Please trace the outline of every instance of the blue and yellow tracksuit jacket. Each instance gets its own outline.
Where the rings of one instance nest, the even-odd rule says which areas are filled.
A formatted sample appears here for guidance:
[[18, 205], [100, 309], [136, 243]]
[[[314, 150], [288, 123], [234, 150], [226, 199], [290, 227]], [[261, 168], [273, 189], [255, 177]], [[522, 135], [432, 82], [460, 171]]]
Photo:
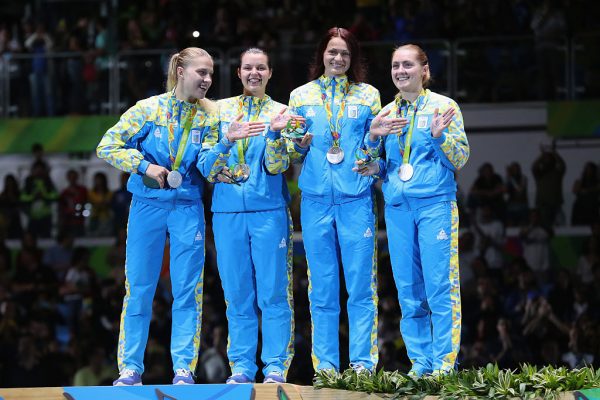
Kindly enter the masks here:
[[[289, 197], [285, 180], [282, 174], [288, 167], [289, 163], [285, 141], [280, 134], [269, 129], [270, 120], [286, 106], [274, 101], [266, 95], [262, 98], [241, 95], [218, 101], [220, 129], [206, 140], [207, 154], [200, 168], [209, 181], [215, 182], [212, 203], [214, 236], [217, 250], [218, 266], [226, 300], [229, 332], [228, 356], [233, 374], [242, 373], [253, 380], [257, 371], [256, 358], [258, 335], [258, 323], [257, 306], [262, 312], [262, 356], [264, 376], [275, 371], [286, 376], [294, 354], [293, 345], [294, 330], [292, 282], [292, 235], [293, 229], [287, 203]], [[243, 121], [262, 121], [268, 126], [262, 135], [231, 143], [225, 137], [230, 125], [241, 112], [244, 116]], [[233, 172], [235, 165], [243, 161], [251, 168], [248, 180], [238, 185], [218, 182], [216, 176], [225, 165]]]
[[[182, 368], [195, 372], [200, 339], [204, 253], [204, 217], [201, 199], [203, 179], [196, 165], [202, 157], [202, 142], [209, 133], [218, 129], [218, 115], [209, 109], [210, 102], [192, 103], [177, 100], [172, 91], [140, 101], [124, 113], [117, 124], [107, 131], [98, 145], [97, 155], [122, 171], [133, 173], [128, 180], [128, 189], [133, 195], [129, 218], [125, 273], [126, 277], [126, 293], [123, 305], [118, 351], [118, 370], [131, 369], [141, 374], [144, 369], [143, 358], [152, 310], [152, 302], [159, 276], [167, 234], [170, 242], [171, 277], [174, 300], [172, 308], [172, 319], [173, 323], [171, 349], [174, 370]], [[150, 163], [173, 169], [170, 156], [175, 157], [186, 123], [192, 119], [188, 138], [179, 170], [183, 177], [182, 185], [176, 189], [153, 189], [144, 185], [142, 178]]]
[[[301, 217], [304, 244], [309, 268], [309, 295], [312, 321], [313, 365], [315, 369], [340, 369], [339, 352], [339, 248], [349, 297], [348, 312], [350, 331], [350, 363], [374, 370], [378, 361], [377, 336], [376, 245], [376, 219], [372, 197], [372, 187], [375, 177], [364, 177], [352, 171], [358, 150], [364, 147], [363, 142], [373, 119], [380, 109], [379, 92], [369, 84], [348, 82], [347, 76], [332, 78], [323, 76], [296, 89], [291, 93], [289, 102], [290, 112], [306, 118], [307, 132], [314, 135], [312, 142], [307, 150], [292, 144], [288, 145], [289, 157], [303, 162], [298, 184], [302, 192]], [[327, 151], [334, 143], [332, 130], [340, 132], [339, 145], [345, 153], [343, 162], [333, 165], [326, 160]], [[330, 107], [332, 118], [328, 117], [327, 107]]]
[[[458, 214], [456, 204], [456, 185], [454, 173], [466, 163], [469, 155], [469, 145], [465, 134], [462, 115], [458, 106], [452, 99], [424, 89], [417, 100], [411, 103], [398, 99], [384, 107], [381, 113], [392, 110], [388, 118], [396, 117], [399, 108], [402, 116], [414, 121], [409, 162], [415, 168], [411, 180], [402, 181], [398, 174], [406, 146], [407, 128], [402, 135], [389, 135], [372, 143], [367, 136], [366, 143], [372, 156], [386, 156], [386, 170], [384, 174], [383, 190], [386, 206], [385, 210], [386, 224], [392, 265], [402, 312], [401, 330], [414, 371], [418, 375], [435, 371], [446, 372], [454, 368], [459, 349], [461, 321], [458, 257]], [[449, 126], [438, 139], [431, 136], [431, 124], [436, 107], [441, 114], [452, 106], [457, 112]]]

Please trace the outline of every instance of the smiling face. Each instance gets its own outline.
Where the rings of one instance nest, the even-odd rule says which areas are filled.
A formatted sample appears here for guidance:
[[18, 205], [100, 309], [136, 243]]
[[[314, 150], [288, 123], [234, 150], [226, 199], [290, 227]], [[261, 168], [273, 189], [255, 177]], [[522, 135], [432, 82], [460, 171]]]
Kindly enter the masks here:
[[178, 80], [176, 88], [176, 94], [179, 99], [191, 102], [204, 98], [212, 83], [213, 67], [213, 62], [209, 57], [203, 56], [199, 56], [192, 59], [186, 67], [177, 67], [177, 76]]
[[269, 61], [267, 55], [263, 53], [245, 53], [242, 58], [240, 67], [238, 69], [238, 76], [240, 79], [244, 88], [244, 94], [262, 98], [265, 93], [267, 84], [272, 75], [272, 71], [269, 67]]
[[345, 41], [341, 38], [337, 37], [332, 37], [328, 43], [323, 55], [324, 69], [325, 67], [324, 74], [329, 77], [338, 77], [346, 74], [351, 64], [351, 54]]
[[394, 53], [392, 59], [391, 76], [395, 86], [397, 87], [400, 92], [407, 93], [419, 93], [423, 88], [423, 83], [429, 74], [429, 65], [422, 65], [418, 58], [418, 54], [416, 50], [409, 48], [399, 48]]

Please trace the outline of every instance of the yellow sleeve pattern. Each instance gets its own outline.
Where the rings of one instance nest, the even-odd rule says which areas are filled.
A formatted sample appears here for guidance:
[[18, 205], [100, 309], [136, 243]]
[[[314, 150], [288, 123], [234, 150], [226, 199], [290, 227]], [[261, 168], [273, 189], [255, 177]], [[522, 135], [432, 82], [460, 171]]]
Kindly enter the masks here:
[[139, 165], [144, 158], [140, 151], [134, 148], [127, 148], [126, 143], [136, 135], [143, 134], [143, 129], [145, 122], [151, 119], [156, 113], [158, 103], [156, 98], [150, 98], [139, 102], [124, 113], [118, 122], [104, 134], [96, 150], [98, 158], [105, 160], [113, 166], [123, 171], [131, 173], [136, 173]]
[[[470, 147], [465, 132], [462, 114], [456, 102], [453, 101], [449, 103], [449, 107], [453, 107], [456, 111], [455, 115], [450, 125], [442, 137], [446, 138], [440, 144], [440, 148], [446, 156], [448, 160], [454, 167], [457, 170], [461, 169], [466, 163], [470, 154]], [[441, 115], [448, 107], [439, 109]]]

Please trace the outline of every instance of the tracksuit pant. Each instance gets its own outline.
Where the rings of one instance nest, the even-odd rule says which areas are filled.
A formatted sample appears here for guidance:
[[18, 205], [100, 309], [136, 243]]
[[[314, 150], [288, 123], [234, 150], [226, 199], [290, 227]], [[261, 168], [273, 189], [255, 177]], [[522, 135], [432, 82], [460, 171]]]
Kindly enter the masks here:
[[217, 256], [218, 267], [227, 307], [228, 330], [229, 334], [227, 353], [233, 374], [242, 373], [254, 380], [258, 368], [256, 361], [259, 327], [259, 309], [262, 313], [262, 351], [261, 358], [264, 364], [263, 375], [278, 371], [286, 377], [294, 354], [293, 340], [294, 332], [292, 280], [292, 261], [293, 231], [291, 217], [287, 208], [265, 211], [226, 213], [213, 213], [213, 227]]
[[126, 293], [123, 304], [117, 357], [119, 370], [132, 369], [142, 374], [144, 370], [143, 358], [146, 347], [154, 297], [161, 270], [166, 237], [168, 232], [170, 243], [170, 273], [173, 298], [172, 315], [171, 353], [173, 364], [173, 370], [186, 369], [195, 372], [199, 350], [202, 313], [202, 301], [204, 254], [204, 232], [205, 228], [203, 206], [201, 202], [190, 204], [151, 204], [133, 198], [131, 205], [127, 234], [125, 276]]
[[435, 372], [447, 372], [455, 367], [460, 345], [461, 319], [458, 254], [458, 213], [456, 202], [446, 201], [410, 209], [386, 205], [385, 216], [392, 267], [402, 313], [400, 328], [412, 366], [412, 372], [419, 375]]
[[327, 369], [340, 370], [339, 349], [340, 282], [339, 265], [341, 260], [347, 291], [349, 296], [347, 304], [349, 327], [350, 364], [374, 370], [378, 362], [377, 329], [377, 306], [378, 302], [377, 287], [376, 246], [377, 242], [376, 221], [372, 196], [366, 196], [346, 203], [331, 205], [324, 204], [314, 201], [309, 196], [303, 196], [301, 206], [301, 218], [304, 244], [308, 264], [310, 309], [312, 322], [312, 357], [314, 370]]

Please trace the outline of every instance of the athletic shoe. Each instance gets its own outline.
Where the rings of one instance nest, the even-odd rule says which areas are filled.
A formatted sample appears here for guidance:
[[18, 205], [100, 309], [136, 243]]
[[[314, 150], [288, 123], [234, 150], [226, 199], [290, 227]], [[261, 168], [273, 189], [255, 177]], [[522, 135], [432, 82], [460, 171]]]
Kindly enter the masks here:
[[229, 384], [242, 384], [251, 383], [253, 382], [249, 377], [242, 373], [235, 373], [227, 379], [226, 383]]
[[190, 385], [195, 384], [193, 377], [190, 371], [185, 369], [177, 369], [172, 383], [175, 385]]
[[360, 364], [355, 364], [351, 363], [350, 366], [354, 371], [357, 375], [359, 375], [365, 373], [371, 375], [373, 371], [370, 370], [365, 367], [364, 365]]
[[286, 383], [286, 379], [280, 371], [272, 371], [266, 375], [263, 381], [263, 383], [269, 384], [270, 383], [278, 383], [283, 384], [281, 383]]
[[120, 374], [119, 378], [113, 382], [113, 386], [138, 386], [142, 385], [141, 377], [139, 373], [133, 370], [129, 369], [124, 369]]

